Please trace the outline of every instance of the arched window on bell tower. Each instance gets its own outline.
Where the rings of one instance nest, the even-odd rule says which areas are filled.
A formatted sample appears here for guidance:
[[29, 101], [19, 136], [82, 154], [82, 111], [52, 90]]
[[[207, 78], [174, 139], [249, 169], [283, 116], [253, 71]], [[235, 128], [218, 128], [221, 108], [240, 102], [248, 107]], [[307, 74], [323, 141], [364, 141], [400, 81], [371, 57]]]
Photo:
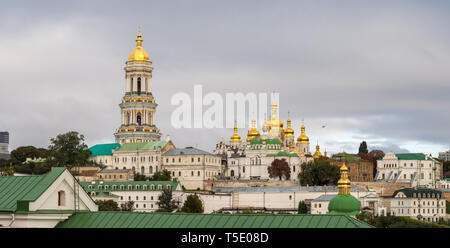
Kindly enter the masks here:
[[141, 79], [140, 76], [137, 80], [137, 91], [139, 95], [141, 92]]
[[141, 115], [142, 114], [138, 113], [137, 118], [137, 123], [140, 127], [141, 123]]
[[131, 77], [130, 90], [130, 92], [133, 92], [133, 77]]

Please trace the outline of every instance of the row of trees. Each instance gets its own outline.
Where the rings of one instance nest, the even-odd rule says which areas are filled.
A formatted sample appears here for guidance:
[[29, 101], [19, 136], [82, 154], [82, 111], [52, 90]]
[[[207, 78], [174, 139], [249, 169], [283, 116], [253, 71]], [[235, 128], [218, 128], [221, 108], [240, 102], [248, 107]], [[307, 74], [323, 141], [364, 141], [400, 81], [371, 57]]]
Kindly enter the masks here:
[[[96, 165], [95, 163], [88, 160], [91, 154], [87, 146], [84, 141], [85, 141], [84, 135], [74, 131], [73, 131], [58, 135], [54, 138], [50, 139], [51, 144], [47, 148], [37, 148], [33, 146], [26, 146], [18, 147], [10, 153], [10, 159], [8, 160], [0, 159], [0, 167], [3, 169], [12, 165], [15, 172], [31, 174], [43, 174], [49, 171], [51, 167], [62, 166], [77, 166]], [[42, 158], [46, 160], [40, 162], [33, 162], [33, 161], [25, 163], [27, 158]]]

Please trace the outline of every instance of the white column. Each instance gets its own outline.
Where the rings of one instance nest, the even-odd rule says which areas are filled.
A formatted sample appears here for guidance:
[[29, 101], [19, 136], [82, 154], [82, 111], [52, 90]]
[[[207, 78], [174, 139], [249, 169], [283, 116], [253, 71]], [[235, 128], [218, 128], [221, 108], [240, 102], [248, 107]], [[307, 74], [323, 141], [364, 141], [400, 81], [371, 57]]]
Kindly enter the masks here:
[[152, 90], [151, 77], [148, 77], [147, 79], [147, 83], [148, 87], [147, 85], [148, 89], [147, 88], [148, 92], [152, 92]]
[[126, 92], [130, 92], [132, 90], [130, 88], [131, 80], [129, 76], [126, 76]]
[[137, 77], [133, 77], [133, 87], [132, 91], [137, 91]]

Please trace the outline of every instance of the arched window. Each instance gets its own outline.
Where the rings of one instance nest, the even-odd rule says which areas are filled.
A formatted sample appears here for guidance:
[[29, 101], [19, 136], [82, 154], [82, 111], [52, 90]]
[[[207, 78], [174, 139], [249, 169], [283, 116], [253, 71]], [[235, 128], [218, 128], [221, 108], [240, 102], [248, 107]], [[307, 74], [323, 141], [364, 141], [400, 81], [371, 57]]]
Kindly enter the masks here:
[[63, 191], [59, 191], [58, 194], [58, 206], [65, 206], [65, 192]]
[[137, 80], [137, 91], [139, 95], [141, 92], [141, 79], [140, 76]]
[[141, 174], [144, 174], [145, 173], [145, 169], [143, 165], [141, 168]]
[[230, 173], [233, 178], [235, 174], [234, 171], [235, 170], [230, 170], [232, 171]]
[[151, 165], [149, 168], [149, 173], [152, 174], [153, 172], [153, 167]]
[[138, 125], [140, 126], [142, 122], [141, 114], [139, 113], [138, 112], [136, 119]]

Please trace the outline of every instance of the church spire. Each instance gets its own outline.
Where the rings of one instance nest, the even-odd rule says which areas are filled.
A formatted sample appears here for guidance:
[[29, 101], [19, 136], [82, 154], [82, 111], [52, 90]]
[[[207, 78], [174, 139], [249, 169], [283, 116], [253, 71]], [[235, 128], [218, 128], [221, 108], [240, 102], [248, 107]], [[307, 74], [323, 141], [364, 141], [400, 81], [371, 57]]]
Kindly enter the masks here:
[[348, 169], [345, 164], [345, 162], [344, 162], [340, 169], [341, 177], [339, 181], [338, 182], [338, 194], [344, 195], [348, 195], [350, 194], [351, 184], [350, 180], [348, 178]]

